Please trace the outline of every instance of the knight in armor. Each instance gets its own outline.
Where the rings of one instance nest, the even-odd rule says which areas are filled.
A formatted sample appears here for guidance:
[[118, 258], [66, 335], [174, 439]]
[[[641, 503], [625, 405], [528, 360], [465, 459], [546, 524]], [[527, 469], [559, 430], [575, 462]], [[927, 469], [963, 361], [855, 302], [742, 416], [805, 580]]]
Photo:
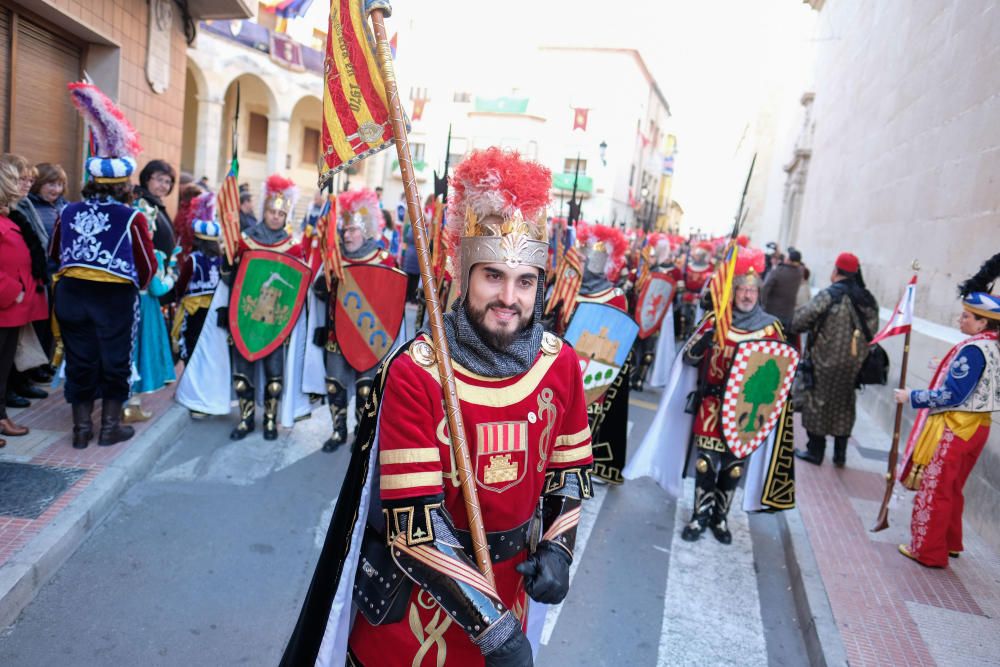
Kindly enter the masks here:
[[[386, 667], [435, 664], [445, 667], [532, 665], [532, 651], [526, 633], [529, 598], [554, 605], [566, 596], [582, 499], [590, 495], [591, 448], [580, 367], [573, 348], [541, 327], [547, 249], [544, 214], [549, 198], [550, 174], [547, 168], [496, 148], [471, 153], [454, 173], [447, 220], [455, 242], [456, 278], [463, 286], [461, 298], [444, 318], [444, 333], [449, 345], [496, 583], [487, 583], [473, 561], [465, 509], [447, 431], [447, 422], [432, 338], [425, 330], [382, 366], [347, 474], [353, 496], [342, 491], [302, 614], [281, 665], [316, 664], [341, 664], [347, 650], [347, 664]], [[366, 522], [365, 507], [357, 507], [369, 479], [378, 480], [372, 494], [380, 500], [367, 514], [367, 532], [358, 561], [350, 560], [360, 546], [350, 541], [356, 521]], [[352, 578], [357, 614], [346, 647], [342, 645], [355, 612], [331, 605], [338, 574]], [[403, 584], [387, 594], [378, 577], [390, 582], [404, 576]], [[366, 478], [369, 459], [379, 472]]]
[[1000, 297], [992, 291], [1000, 275], [1000, 253], [987, 260], [976, 275], [959, 285], [963, 309], [959, 318], [959, 329], [967, 338], [953, 347], [940, 362], [927, 390], [895, 389], [895, 400], [902, 404], [908, 403], [918, 411], [908, 442], [900, 479], [907, 488], [917, 491], [912, 513], [910, 544], [898, 546], [900, 553], [927, 567], [947, 567], [950, 558], [958, 558], [964, 548], [962, 536], [963, 488], [988, 440], [992, 416], [1000, 411], [1000, 338]]
[[604, 303], [626, 311], [627, 303], [624, 290], [616, 286], [614, 281], [618, 278], [624, 265], [628, 242], [619, 228], [597, 224], [577, 223], [577, 244], [586, 259], [584, 267], [583, 278], [576, 301], [577, 304], [585, 302]]
[[[327, 302], [327, 327], [316, 329], [313, 339], [315, 344], [323, 346], [326, 377], [327, 400], [332, 420], [332, 435], [323, 443], [323, 452], [332, 452], [347, 441], [347, 412], [349, 389], [352, 384], [355, 392], [355, 413], [358, 421], [368, 398], [380, 359], [368, 369], [357, 370], [348, 363], [336, 342], [334, 314], [335, 299], [330, 299], [331, 292], [336, 295], [336, 282], [328, 287], [324, 273], [320, 272], [312, 287], [318, 299]], [[377, 265], [395, 268], [396, 261], [387, 250], [382, 249], [379, 243], [384, 223], [376, 192], [369, 189], [342, 192], [338, 197], [339, 226], [342, 266]]]
[[[674, 263], [673, 251], [669, 237], [664, 233], [649, 234], [648, 240], [649, 246], [652, 250], [650, 265], [646, 270], [650, 273], [659, 273], [668, 274], [675, 284], [681, 280], [681, 272]], [[638, 338], [633, 349], [633, 358], [637, 363], [631, 379], [633, 389], [637, 391], [643, 391], [647, 375], [655, 359], [655, 355], [664, 319], [656, 331], [645, 338]], [[674, 335], [672, 330], [668, 335]]]
[[685, 346], [682, 355], [683, 362], [698, 369], [698, 404], [692, 428], [691, 441], [695, 455], [695, 490], [693, 515], [682, 531], [681, 537], [687, 541], [696, 541], [708, 527], [720, 543], [731, 544], [732, 537], [727, 520], [734, 493], [744, 474], [746, 459], [736, 456], [727, 444], [722, 431], [722, 412], [723, 394], [737, 345], [748, 340], [785, 340], [778, 319], [763, 311], [759, 303], [759, 293], [764, 265], [764, 254], [758, 249], [740, 248], [733, 281], [732, 322], [723, 346], [719, 346], [715, 340], [715, 313], [710, 313]]
[[193, 238], [191, 251], [182, 263], [175, 286], [175, 292], [179, 298], [179, 305], [175, 314], [172, 330], [172, 339], [180, 358], [186, 362], [190, 359], [205, 322], [213, 295], [219, 283], [222, 268], [221, 227], [216, 217], [216, 194], [206, 191], [194, 198], [191, 208], [191, 227]]
[[130, 206], [131, 197], [130, 177], [136, 169], [135, 157], [140, 150], [137, 134], [119, 110], [95, 85], [84, 83], [72, 83], [68, 85], [72, 101], [90, 126], [94, 152], [85, 164], [89, 180], [82, 190], [83, 201], [67, 205], [53, 229], [51, 242], [52, 256], [60, 263], [55, 290], [55, 315], [60, 326], [66, 364], [65, 398], [72, 406], [74, 448], [86, 448], [94, 436], [92, 417], [95, 399], [103, 399], [98, 445], [109, 446], [128, 439], [135, 433], [132, 427], [121, 425], [123, 406], [129, 397], [134, 343], [138, 324], [139, 290], [145, 288], [153, 276], [156, 266], [149, 226], [142, 212]]
[[682, 280], [678, 285], [679, 301], [678, 315], [681, 327], [678, 333], [682, 337], [687, 338], [699, 319], [700, 308], [703, 291], [712, 276], [714, 268], [711, 260], [714, 249], [712, 243], [707, 241], [702, 241], [692, 247], [681, 268]]
[[[263, 435], [265, 440], [275, 440], [278, 434], [277, 427], [279, 403], [282, 392], [286, 345], [281, 345], [262, 359], [254, 362], [248, 361], [233, 344], [232, 351], [233, 386], [238, 399], [240, 416], [237, 424], [230, 434], [231, 440], [241, 440], [255, 429], [256, 390], [257, 364], [262, 365], [264, 382], [264, 404]], [[242, 254], [249, 250], [268, 250], [285, 254], [301, 259], [303, 255], [302, 245], [291, 236], [287, 228], [288, 218], [293, 212], [297, 188], [290, 179], [275, 174], [266, 179], [262, 221], [243, 232], [233, 267], [223, 266], [222, 279], [231, 281], [235, 275]]]

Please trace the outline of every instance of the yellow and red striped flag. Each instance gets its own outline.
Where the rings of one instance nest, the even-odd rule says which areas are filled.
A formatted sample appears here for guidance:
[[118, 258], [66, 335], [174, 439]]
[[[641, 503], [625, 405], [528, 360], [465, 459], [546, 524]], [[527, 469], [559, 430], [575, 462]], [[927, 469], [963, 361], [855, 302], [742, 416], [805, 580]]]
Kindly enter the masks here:
[[228, 261], [231, 265], [239, 246], [240, 234], [240, 196], [237, 182], [238, 174], [238, 161], [234, 155], [229, 171], [223, 181], [218, 194], [217, 205], [222, 233], [224, 250]]
[[718, 268], [712, 278], [709, 286], [715, 317], [715, 326], [714, 339], [719, 348], [725, 344], [732, 320], [733, 283], [739, 247], [735, 239], [731, 239], [724, 254], [725, 260], [720, 262]]
[[337, 208], [336, 195], [328, 195], [317, 224], [325, 277], [328, 288], [332, 286], [333, 279], [344, 281], [344, 275], [337, 228]]
[[392, 145], [393, 137], [385, 86], [377, 63], [373, 37], [364, 10], [365, 0], [332, 0], [325, 58], [326, 83], [324, 90], [319, 184], [321, 188], [337, 173], [358, 161]]
[[547, 315], [554, 310], [557, 306], [562, 305], [559, 321], [560, 328], [564, 330], [567, 325], [575, 307], [576, 300], [582, 279], [583, 269], [583, 258], [578, 248], [572, 247], [563, 255], [557, 266], [555, 282], [544, 312]]

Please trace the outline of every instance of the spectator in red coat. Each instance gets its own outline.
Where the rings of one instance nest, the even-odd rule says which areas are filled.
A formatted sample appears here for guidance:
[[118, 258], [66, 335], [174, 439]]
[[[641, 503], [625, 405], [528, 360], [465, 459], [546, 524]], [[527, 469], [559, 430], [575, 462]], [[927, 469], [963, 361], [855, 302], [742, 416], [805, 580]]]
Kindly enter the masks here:
[[[29, 224], [26, 219], [11, 212], [11, 208], [21, 197], [18, 171], [12, 165], [0, 164], [0, 397], [6, 394], [8, 378], [12, 369], [20, 330], [25, 325], [35, 320], [47, 318], [48, 308], [44, 284], [46, 274], [45, 257], [36, 237], [30, 233], [33, 249], [26, 240]], [[7, 416], [5, 403], [0, 402], [0, 435], [19, 436], [28, 434], [28, 428], [17, 425]], [[7, 442], [0, 438], [0, 448]], [[14, 214], [18, 221], [11, 219]]]

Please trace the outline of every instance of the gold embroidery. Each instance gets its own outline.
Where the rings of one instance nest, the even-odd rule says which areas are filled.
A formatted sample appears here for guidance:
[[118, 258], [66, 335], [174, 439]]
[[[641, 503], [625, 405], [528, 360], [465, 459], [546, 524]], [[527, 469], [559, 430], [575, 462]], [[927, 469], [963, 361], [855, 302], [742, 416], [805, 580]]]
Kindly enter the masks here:
[[[412, 667], [420, 667], [424, 658], [432, 648], [437, 648], [436, 667], [443, 667], [446, 661], [447, 645], [444, 639], [445, 632], [452, 622], [452, 618], [437, 608], [432, 618], [425, 627], [422, 624], [416, 602], [410, 604], [409, 621], [410, 630], [421, 645], [411, 662]], [[421, 591], [417, 597], [417, 603], [426, 610], [434, 609], [437, 605], [433, 598], [425, 591]]]
[[551, 388], [544, 388], [537, 397], [538, 417], [546, 423], [539, 439], [539, 461], [537, 465], [537, 471], [540, 472], [544, 470], [549, 455], [551, 432], [554, 427], [557, 411], [552, 402], [553, 393]]
[[567, 447], [577, 445], [582, 442], [591, 437], [591, 430], [589, 426], [586, 426], [580, 431], [576, 433], [567, 435], [561, 435], [557, 437], [555, 443], [556, 447]]
[[421, 447], [417, 448], [410, 448], [395, 450], [383, 450], [379, 452], [379, 459], [380, 465], [406, 464], [413, 463], [426, 463], [439, 461], [439, 453], [437, 448], [427, 447]]
[[714, 431], [717, 427], [720, 404], [718, 401], [707, 401], [705, 402], [707, 414], [704, 417], [704, 429], [708, 431]]
[[381, 476], [381, 490], [391, 490], [406, 489], [415, 487], [432, 486], [438, 486], [442, 485], [442, 475], [440, 471], [427, 472], [385, 475]]
[[484, 471], [484, 483], [491, 484], [518, 480], [518, 465], [516, 461], [511, 463], [511, 454], [505, 454], [492, 456]]
[[591, 444], [588, 443], [583, 445], [569, 449], [563, 449], [555, 451], [552, 455], [551, 460], [552, 464], [560, 464], [574, 462], [585, 459], [590, 456], [592, 451]]
[[562, 346], [562, 340], [557, 336], [549, 332], [544, 332], [541, 343], [541, 348], [544, 354], [551, 355], [557, 355]]

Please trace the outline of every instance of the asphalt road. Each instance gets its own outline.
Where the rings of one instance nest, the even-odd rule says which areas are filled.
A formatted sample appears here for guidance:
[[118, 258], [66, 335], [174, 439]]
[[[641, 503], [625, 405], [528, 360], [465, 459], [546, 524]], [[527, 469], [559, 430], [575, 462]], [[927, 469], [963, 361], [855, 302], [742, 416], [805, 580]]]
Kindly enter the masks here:
[[[214, 418], [190, 422], [147, 478], [135, 484], [0, 640], [0, 665], [48, 667], [52, 665], [275, 665], [294, 624], [346, 465], [347, 451], [331, 455], [317, 451], [327, 435], [329, 419], [324, 408], [273, 442], [264, 442], [259, 431], [238, 444], [227, 439], [232, 420]], [[537, 665], [560, 665], [807, 664], [796, 620], [773, 516], [733, 512], [734, 545], [723, 547], [708, 534], [693, 545], [679, 540], [679, 527], [690, 511], [690, 498], [672, 499], [647, 478], [618, 487], [602, 486], [587, 506], [581, 525], [571, 593], [561, 607], [548, 609]], [[652, 416], [657, 394], [648, 392], [633, 396], [631, 442], [636, 447]]]

